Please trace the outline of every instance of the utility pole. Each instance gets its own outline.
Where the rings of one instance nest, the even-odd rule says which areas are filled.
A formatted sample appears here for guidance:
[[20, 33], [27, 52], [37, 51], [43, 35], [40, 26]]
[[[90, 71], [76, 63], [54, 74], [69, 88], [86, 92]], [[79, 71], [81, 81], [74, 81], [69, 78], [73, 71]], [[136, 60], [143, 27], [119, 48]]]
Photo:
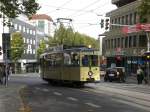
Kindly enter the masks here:
[[[148, 32], [146, 32], [147, 40], [147, 52], [150, 52], [150, 33]], [[148, 84], [150, 80], [150, 64], [148, 60], [147, 63], [147, 74]]]

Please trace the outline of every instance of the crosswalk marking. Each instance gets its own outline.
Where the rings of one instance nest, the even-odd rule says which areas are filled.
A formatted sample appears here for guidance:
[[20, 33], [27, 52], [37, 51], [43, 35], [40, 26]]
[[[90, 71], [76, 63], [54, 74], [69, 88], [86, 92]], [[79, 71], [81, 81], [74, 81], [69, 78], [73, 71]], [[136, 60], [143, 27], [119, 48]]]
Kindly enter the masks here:
[[78, 101], [78, 99], [71, 97], [67, 97], [67, 99], [74, 101]]
[[61, 96], [62, 94], [58, 92], [54, 92], [54, 96], [55, 95]]
[[45, 88], [43, 90], [44, 92], [48, 92], [49, 90]]
[[92, 107], [97, 108], [101, 108], [101, 106], [91, 103], [84, 103]]

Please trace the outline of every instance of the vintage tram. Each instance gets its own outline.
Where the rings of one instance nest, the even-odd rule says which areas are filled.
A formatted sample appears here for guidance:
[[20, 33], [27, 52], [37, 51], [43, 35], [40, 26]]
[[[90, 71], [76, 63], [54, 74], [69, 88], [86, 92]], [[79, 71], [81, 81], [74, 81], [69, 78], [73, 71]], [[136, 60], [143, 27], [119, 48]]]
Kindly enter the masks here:
[[73, 84], [78, 85], [83, 85], [86, 83], [93, 83], [100, 82], [100, 78], [99, 55], [99, 51], [95, 49], [84, 47], [85, 46], [71, 47], [58, 46], [56, 47], [52, 47], [46, 52], [40, 55], [40, 74], [42, 79], [47, 81], [52, 84], [65, 83]]

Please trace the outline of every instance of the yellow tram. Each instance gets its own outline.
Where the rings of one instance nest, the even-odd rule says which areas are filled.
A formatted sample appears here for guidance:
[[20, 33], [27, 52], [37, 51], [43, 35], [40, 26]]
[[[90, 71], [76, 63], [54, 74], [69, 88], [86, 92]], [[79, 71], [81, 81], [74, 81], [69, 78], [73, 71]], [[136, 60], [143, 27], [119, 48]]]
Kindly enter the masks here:
[[91, 48], [83, 47], [75, 47], [65, 48], [62, 46], [60, 47], [52, 47], [48, 52], [41, 54], [40, 59], [40, 74], [42, 79], [48, 81], [48, 82], [53, 84], [60, 83], [69, 83], [77, 85], [84, 85], [84, 83], [92, 83], [99, 82], [100, 80], [99, 55], [99, 51]]

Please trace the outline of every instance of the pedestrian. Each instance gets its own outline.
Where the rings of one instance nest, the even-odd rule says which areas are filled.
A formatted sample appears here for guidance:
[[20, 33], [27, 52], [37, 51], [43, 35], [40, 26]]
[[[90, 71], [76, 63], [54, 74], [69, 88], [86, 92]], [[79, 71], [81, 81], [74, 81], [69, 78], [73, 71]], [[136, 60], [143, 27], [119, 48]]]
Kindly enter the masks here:
[[148, 74], [147, 76], [148, 72], [146, 66], [143, 67], [144, 76], [144, 80], [145, 84], [148, 84]]
[[138, 84], [142, 84], [142, 82], [144, 78], [144, 73], [140, 66], [138, 66], [137, 73], [137, 80]]
[[119, 76], [118, 79], [119, 77], [119, 82], [125, 82], [125, 75], [123, 71], [123, 69], [119, 68], [117, 70], [118, 74], [119, 72]]
[[1, 65], [0, 68], [0, 84], [3, 84], [3, 73]]

